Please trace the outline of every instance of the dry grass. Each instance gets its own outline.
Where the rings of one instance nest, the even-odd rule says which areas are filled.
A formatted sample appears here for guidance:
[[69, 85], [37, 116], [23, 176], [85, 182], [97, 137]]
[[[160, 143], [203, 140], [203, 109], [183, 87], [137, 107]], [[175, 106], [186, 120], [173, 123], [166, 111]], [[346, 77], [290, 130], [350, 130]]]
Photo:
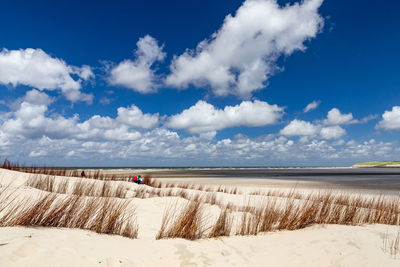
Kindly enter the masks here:
[[0, 198], [0, 227], [19, 226], [27, 226], [60, 227], [85, 229], [105, 234], [113, 234], [125, 236], [131, 238], [137, 238], [138, 230], [134, 209], [128, 209], [129, 201], [111, 198], [95, 197], [84, 197], [76, 195], [72, 195], [68, 196], [45, 192], [38, 197], [26, 196], [22, 198], [17, 196], [10, 196], [10, 194], [2, 191]]
[[[311, 193], [307, 195], [300, 195], [295, 192], [285, 193], [290, 197], [285, 200], [280, 198], [268, 197], [260, 203], [255, 203], [240, 207], [229, 204], [225, 206], [216, 200], [215, 194], [187, 196], [181, 192], [181, 196], [191, 200], [191, 204], [180, 210], [168, 209], [164, 215], [162, 226], [157, 238], [168, 238], [177, 237], [191, 239], [195, 239], [203, 237], [210, 237], [227, 236], [233, 233], [237, 235], [256, 235], [263, 232], [301, 229], [314, 224], [330, 224], [351, 225], [376, 224], [399, 225], [400, 213], [399, 202], [400, 198], [370, 197], [363, 197], [356, 195], [335, 194], [331, 191], [326, 193]], [[220, 215], [207, 235], [204, 234], [205, 225], [199, 225], [203, 212], [200, 208], [204, 203], [221, 206]], [[187, 227], [193, 227], [194, 231], [201, 229], [202, 234], [187, 234]], [[232, 212], [236, 213], [237, 224], [233, 224]], [[393, 249], [399, 251], [398, 242], [394, 242]]]
[[175, 206], [170, 206], [165, 210], [160, 230], [157, 234], [156, 239], [170, 238], [182, 238], [190, 240], [198, 239], [204, 237], [204, 234], [207, 229], [204, 227], [204, 223], [203, 208], [200, 202], [189, 202], [182, 208], [178, 210], [182, 211], [178, 214], [176, 214], [177, 208], [175, 202]]
[[230, 236], [231, 232], [232, 232], [233, 222], [233, 217], [230, 215], [228, 207], [223, 210], [221, 210], [220, 214], [215, 224], [208, 235], [209, 238], [213, 238], [223, 236]]
[[221, 187], [223, 186], [215, 187], [206, 187], [203, 185], [198, 185], [187, 183], [166, 182], [162, 182], [158, 179], [154, 179], [149, 176], [145, 176], [143, 180], [145, 184], [154, 188], [179, 188], [185, 190], [194, 190], [208, 192], [220, 192], [228, 194], [240, 194], [240, 193], [237, 188], [238, 187]]
[[392, 258], [399, 258], [400, 254], [400, 229], [396, 234], [393, 239], [386, 231], [386, 233], [383, 238], [383, 243], [382, 248], [385, 253], [389, 253], [390, 254]]
[[[38, 166], [24, 166], [17, 163], [12, 162], [6, 159], [0, 164], [0, 168], [17, 171], [28, 173], [45, 175], [54, 176], [77, 177], [81, 177], [81, 172], [77, 170], [73, 169], [59, 168], [54, 167]], [[98, 170], [93, 171], [85, 171], [85, 176], [81, 178], [95, 179], [100, 180], [110, 180], [114, 181], [119, 180], [126, 181], [130, 176], [118, 176], [111, 174], [106, 174]]]
[[26, 185], [44, 191], [57, 193], [64, 194], [71, 194], [81, 196], [111, 197], [122, 198], [126, 198], [127, 192], [126, 186], [124, 182], [106, 181], [90, 181], [85, 179], [81, 179], [71, 180], [71, 178], [57, 179], [53, 176], [33, 175], [28, 178]]
[[[217, 199], [216, 193], [197, 193], [192, 190], [205, 189], [205, 187], [186, 184], [182, 189], [180, 185], [171, 183], [163, 184], [149, 177], [145, 177], [145, 183], [150, 186], [140, 186], [136, 188], [132, 197], [141, 198], [170, 196], [183, 198], [198, 204], [205, 204], [216, 205], [223, 209], [243, 213], [235, 233], [241, 235], [250, 235], [268, 231], [301, 229], [313, 224], [337, 224], [354, 225], [379, 223], [393, 225], [399, 225], [400, 217], [399, 198], [387, 199], [383, 196], [372, 198], [367, 198], [355, 195], [347, 195], [333, 192], [321, 193], [300, 194], [293, 189], [289, 192], [271, 191], [266, 192], [268, 196], [265, 202], [254, 205], [238, 206], [224, 204], [221, 199]], [[67, 193], [68, 187], [74, 195], [83, 196], [113, 197], [126, 198], [127, 191], [121, 183], [117, 186], [112, 182], [93, 183], [83, 180], [70, 185], [67, 180], [57, 183], [50, 177], [38, 177], [29, 180], [27, 185], [50, 192]], [[225, 188], [219, 187], [215, 191], [228, 192]], [[257, 192], [262, 196], [265, 192]], [[282, 200], [286, 201], [282, 207]]]
[[[163, 183], [148, 176], [144, 178], [145, 185], [136, 186], [129, 197], [143, 198], [156, 197], [179, 197], [189, 200], [188, 204], [182, 208], [171, 206], [165, 211], [160, 230], [156, 238], [184, 238], [192, 240], [200, 238], [235, 235], [256, 235], [263, 232], [301, 229], [314, 224], [333, 224], [350, 225], [377, 224], [400, 225], [400, 198], [380, 196], [376, 197], [365, 197], [358, 195], [335, 192], [301, 194], [294, 189], [289, 192], [283, 192], [278, 190], [266, 191], [259, 190], [251, 192], [259, 202], [242, 206], [236, 206], [230, 203], [224, 203], [221, 193], [234, 195], [241, 194], [236, 188], [214, 187], [206, 187], [201, 185], [168, 183]], [[43, 225], [89, 229], [97, 232], [118, 234], [130, 236], [135, 227], [131, 225], [124, 226], [120, 218], [125, 216], [123, 212], [126, 208], [123, 201], [115, 202], [115, 198], [126, 198], [128, 192], [123, 182], [105, 181], [90, 181], [86, 179], [80, 179], [74, 182], [69, 178], [55, 180], [55, 177], [37, 175], [29, 178], [27, 185], [45, 191], [71, 195], [64, 200], [54, 194], [44, 194], [41, 200], [29, 206], [29, 210], [22, 208], [26, 206], [27, 199], [16, 198], [8, 189], [0, 188], [0, 225]], [[204, 218], [204, 204], [216, 205], [220, 207], [221, 211], [218, 218], [213, 225], [206, 225]], [[397, 241], [385, 247], [393, 247], [392, 251], [399, 251], [400, 233]], [[47, 210], [51, 215], [42, 213]], [[85, 207], [83, 212], [79, 207]], [[114, 213], [107, 213], [111, 209]]]
[[236, 235], [255, 235], [259, 232], [259, 228], [261, 221], [261, 217], [262, 215], [261, 210], [257, 210], [253, 212], [246, 212], [242, 213], [241, 223], [240, 223], [238, 228], [236, 232]]
[[264, 214], [269, 213], [273, 222], [263, 223], [268, 226], [260, 230], [294, 230], [303, 228], [313, 224], [335, 224], [350, 225], [373, 224], [380, 224], [399, 225], [399, 198], [391, 199], [385, 199], [381, 197], [373, 199], [363, 198], [359, 196], [346, 196], [342, 195], [334, 196], [332, 193], [315, 195], [310, 194], [303, 200], [295, 202], [293, 198], [287, 200], [283, 209], [279, 209], [276, 205], [268, 203], [269, 207], [264, 210]]

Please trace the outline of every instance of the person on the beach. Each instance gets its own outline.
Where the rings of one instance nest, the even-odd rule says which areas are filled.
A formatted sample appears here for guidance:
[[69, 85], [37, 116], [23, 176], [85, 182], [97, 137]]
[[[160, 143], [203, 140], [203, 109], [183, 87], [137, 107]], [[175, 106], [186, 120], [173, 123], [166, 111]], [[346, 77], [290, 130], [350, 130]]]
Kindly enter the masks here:
[[133, 176], [133, 178], [131, 178], [128, 180], [138, 184], [143, 184], [143, 181], [140, 175], [136, 176]]
[[85, 174], [85, 172], [83, 170], [81, 173], [81, 177], [86, 177]]

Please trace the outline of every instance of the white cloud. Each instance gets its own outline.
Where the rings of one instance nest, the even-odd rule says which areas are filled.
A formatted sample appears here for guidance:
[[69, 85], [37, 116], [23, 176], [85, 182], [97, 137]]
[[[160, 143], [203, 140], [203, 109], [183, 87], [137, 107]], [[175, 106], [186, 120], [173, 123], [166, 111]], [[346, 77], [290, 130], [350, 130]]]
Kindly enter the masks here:
[[376, 114], [371, 114], [373, 115], [369, 115], [365, 117], [358, 121], [360, 123], [366, 123], [371, 120], [375, 119], [379, 116]]
[[137, 44], [137, 49], [135, 52], [136, 59], [134, 61], [130, 60], [124, 60], [116, 66], [111, 69], [108, 80], [111, 85], [114, 85], [129, 88], [140, 93], [151, 93], [156, 91], [159, 86], [155, 71], [151, 69], [152, 65], [156, 62], [164, 59], [166, 55], [163, 51], [163, 46], [159, 46], [156, 39], [148, 35], [138, 40]]
[[327, 119], [326, 119], [322, 122], [327, 125], [334, 125], [347, 124], [351, 124], [358, 123], [358, 121], [353, 119], [353, 117], [352, 113], [344, 114], [341, 113], [339, 109], [335, 108], [334, 108], [330, 110], [327, 115]]
[[319, 124], [315, 124], [305, 121], [295, 119], [292, 121], [280, 131], [280, 134], [288, 137], [297, 136], [302, 136], [300, 142], [305, 143], [309, 142], [309, 137], [313, 138], [319, 136], [319, 138], [328, 140], [333, 139], [338, 139], [346, 134], [345, 130], [339, 126], [335, 126], [323, 127]]
[[320, 134], [321, 138], [324, 139], [336, 139], [340, 138], [346, 134], [346, 131], [342, 128], [340, 126], [336, 125], [336, 126], [325, 127], [321, 129]]
[[215, 131], [212, 131], [208, 132], [200, 133], [200, 138], [208, 140], [213, 140], [211, 139], [215, 138], [217, 132]]
[[92, 71], [91, 67], [87, 65], [83, 65], [81, 68], [75, 67], [71, 67], [73, 71], [72, 73], [76, 74], [84, 80], [88, 80], [95, 77], [94, 73]]
[[393, 106], [391, 111], [385, 111], [383, 115], [382, 116], [382, 120], [378, 123], [379, 124], [375, 127], [379, 129], [390, 130], [395, 130], [400, 129], [400, 106]]
[[274, 124], [283, 116], [283, 108], [279, 107], [276, 105], [271, 105], [266, 102], [255, 100], [254, 102], [248, 101], [243, 101], [240, 105], [232, 106], [226, 106], [223, 110], [215, 108], [214, 106], [204, 101], [199, 101], [193, 106], [183, 111], [179, 114], [169, 117], [166, 126], [175, 129], [185, 129], [191, 133], [201, 133], [219, 130], [226, 128], [241, 126], [256, 127]]
[[137, 129], [129, 127], [128, 125], [123, 124], [116, 120], [112, 118], [108, 117], [103, 117], [96, 115], [81, 123], [77, 123], [74, 127], [78, 130], [72, 134], [71, 133], [71, 138], [75, 138], [79, 140], [102, 141], [124, 141], [135, 140], [141, 137], [141, 133]]
[[23, 100], [29, 103], [37, 105], [42, 105], [47, 106], [51, 104], [54, 100], [54, 99], [50, 97], [45, 93], [40, 92], [37, 90], [33, 89], [31, 90], [26, 92], [25, 96], [24, 96]]
[[4, 133], [29, 138], [36, 139], [41, 137], [44, 135], [54, 138], [64, 138], [69, 136], [74, 131], [77, 120], [77, 117], [67, 119], [61, 116], [56, 116], [53, 118], [49, 118], [44, 115], [48, 108], [44, 105], [37, 105], [26, 102], [22, 102], [19, 109], [13, 113], [13, 117], [5, 121], [0, 128]]
[[[82, 101], [92, 103], [93, 96], [80, 92], [82, 80], [88, 80], [94, 76], [89, 66], [77, 67], [68, 65], [61, 59], [51, 57], [42, 50], [38, 49], [26, 48], [28, 49], [12, 50], [3, 49], [0, 53], [0, 84], [16, 86], [22, 85], [30, 86], [40, 90], [54, 90], [59, 89], [67, 99], [73, 102]], [[80, 79], [76, 80], [70, 75], [78, 75]]]
[[[78, 164], [83, 160], [88, 164], [108, 165], [113, 164], [141, 164], [150, 165], [156, 162], [160, 165], [217, 165], [241, 165], [245, 164], [262, 165], [286, 164], [293, 165], [315, 164], [346, 165], [350, 162], [376, 160], [388, 160], [400, 154], [400, 148], [396, 142], [380, 142], [373, 139], [363, 142], [353, 140], [348, 142], [340, 138], [347, 133], [338, 125], [326, 126], [320, 121], [312, 123], [295, 119], [278, 134], [267, 134], [254, 138], [250, 138], [242, 134], [236, 134], [233, 138], [217, 139], [216, 131], [223, 128], [238, 126], [258, 126], [276, 122], [282, 115], [284, 109], [259, 101], [245, 101], [238, 105], [219, 109], [203, 101], [177, 115], [181, 119], [186, 116], [188, 121], [178, 120], [185, 129], [198, 135], [181, 136], [176, 132], [163, 127], [163, 116], [143, 113], [136, 105], [120, 108], [116, 117], [95, 115], [81, 122], [79, 116], [65, 117], [54, 113], [45, 105], [51, 103], [44, 93], [33, 90], [25, 96], [23, 101], [16, 110], [0, 114], [0, 155], [12, 159], [23, 158], [53, 164]], [[173, 116], [166, 119], [167, 124]], [[153, 128], [160, 124], [162, 128]], [[300, 138], [291, 137], [300, 134]], [[199, 112], [189, 112], [194, 110]]]
[[45, 103], [50, 103], [46, 99], [45, 93], [35, 92], [27, 95], [35, 95], [32, 102], [23, 101], [17, 110], [8, 114], [0, 120], [0, 134], [12, 136], [21, 140], [31, 139], [33, 140], [45, 137], [53, 139], [63, 139], [68, 138], [80, 140], [108, 140], [121, 141], [134, 140], [140, 138], [141, 134], [137, 129], [148, 129], [157, 127], [159, 114], [144, 114], [140, 109], [133, 105], [127, 108], [119, 107], [117, 118], [103, 117], [96, 114], [86, 121], [80, 122], [78, 115], [68, 118], [55, 114], [48, 114], [48, 109]]
[[313, 100], [315, 101], [313, 101], [306, 106], [303, 111], [305, 113], [306, 113], [315, 109], [319, 106], [321, 102], [319, 101]]
[[390, 142], [378, 142], [373, 139], [368, 140], [370, 141], [365, 141], [360, 143], [353, 140], [350, 141], [345, 145], [348, 146], [341, 151], [341, 155], [345, 158], [351, 157], [358, 159], [366, 158], [371, 160], [384, 159], [392, 159], [397, 157], [400, 150], [396, 143]]
[[345, 141], [342, 139], [336, 141], [331, 145], [337, 146], [341, 146], [345, 144]]
[[159, 121], [159, 114], [143, 114], [143, 113], [139, 108], [134, 105], [129, 106], [131, 107], [126, 108], [122, 107], [118, 108], [118, 116], [116, 120], [122, 123], [132, 127], [139, 128], [148, 129], [153, 128], [157, 126]]
[[55, 101], [55, 98], [51, 97], [45, 93], [39, 91], [35, 89], [31, 89], [33, 90], [26, 91], [25, 95], [16, 99], [16, 100], [6, 104], [11, 110], [16, 110], [20, 108], [21, 104], [21, 103], [26, 102], [31, 104], [38, 105], [48, 106]]
[[280, 134], [290, 137], [291, 136], [313, 136], [317, 134], [319, 130], [319, 127], [309, 122], [304, 121], [296, 119], [292, 121], [280, 131]]
[[371, 120], [376, 118], [378, 116], [376, 115], [370, 115], [363, 118], [359, 120], [353, 118], [353, 114], [351, 113], [346, 114], [342, 114], [339, 109], [335, 108], [334, 108], [329, 111], [327, 115], [327, 119], [323, 120], [323, 124], [326, 125], [338, 125], [355, 124], [366, 123]]
[[66, 157], [73, 157], [75, 155], [75, 151], [71, 150], [72, 151], [67, 152]]
[[265, 87], [269, 78], [277, 70], [276, 61], [281, 55], [289, 55], [298, 50], [306, 50], [304, 42], [316, 36], [323, 24], [323, 18], [318, 14], [318, 10], [323, 0], [307, 0], [291, 5], [280, 7], [275, 0], [246, 0], [234, 16], [230, 15], [226, 16], [222, 27], [208, 39], [200, 42], [195, 50], [188, 50], [182, 55], [175, 57], [170, 67], [171, 73], [166, 79], [166, 84], [172, 87], [186, 88], [191, 84], [197, 87], [210, 86], [215, 94], [221, 96], [232, 94], [247, 98], [255, 91]]
[[348, 141], [345, 146], [343, 139], [339, 143], [326, 140], [321, 140], [308, 136], [307, 140], [293, 140], [288, 137], [268, 135], [255, 138], [250, 138], [242, 134], [238, 134], [233, 138], [226, 138], [222, 140], [216, 140], [212, 137], [212, 133], [207, 136], [195, 136], [183, 137], [174, 131], [161, 128], [140, 132], [129, 131], [124, 125], [119, 125], [115, 129], [111, 118], [97, 116], [86, 123], [87, 131], [80, 129], [83, 125], [75, 125], [81, 133], [88, 132], [98, 134], [84, 138], [73, 132], [63, 138], [51, 138], [45, 135], [37, 139], [29, 138], [21, 138], [17, 135], [10, 135], [0, 130], [0, 149], [1, 155], [12, 160], [18, 157], [36, 157], [35, 161], [45, 162], [47, 164], [76, 164], [83, 161], [88, 164], [108, 165], [113, 164], [146, 164], [150, 165], [156, 162], [161, 165], [195, 165], [241, 165], [245, 164], [262, 165], [282, 165], [283, 163], [291, 165], [317, 164], [334, 165], [349, 165], [349, 162], [390, 159], [398, 155], [400, 151], [398, 144], [389, 142], [378, 142], [372, 139], [365, 142]]
[[32, 151], [29, 153], [29, 157], [42, 157], [47, 155], [47, 152], [44, 150], [40, 150], [42, 151]]
[[128, 141], [135, 140], [141, 137], [141, 135], [139, 132], [135, 131], [130, 131], [128, 126], [122, 125], [122, 126], [104, 131], [104, 137], [106, 140], [123, 141]]

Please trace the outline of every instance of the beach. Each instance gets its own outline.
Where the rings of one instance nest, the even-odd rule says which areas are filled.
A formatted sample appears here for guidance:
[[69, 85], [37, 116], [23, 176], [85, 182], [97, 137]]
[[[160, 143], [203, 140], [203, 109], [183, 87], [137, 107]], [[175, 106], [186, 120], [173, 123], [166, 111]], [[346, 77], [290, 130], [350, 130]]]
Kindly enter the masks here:
[[[397, 220], [376, 221], [385, 223], [365, 223], [376, 211], [365, 217], [364, 211], [378, 208], [363, 199], [377, 200], [383, 195], [389, 203], [398, 203], [395, 186], [398, 178], [396, 171], [374, 170], [355, 174], [352, 169], [317, 169], [306, 177], [307, 170], [225, 170], [205, 169], [187, 170], [141, 170], [134, 173], [151, 174], [153, 180], [151, 185], [139, 185], [124, 181], [105, 181], [93, 179], [55, 176], [48, 177], [8, 170], [0, 169], [1, 192], [8, 192], [18, 199], [29, 199], [33, 203], [46, 194], [54, 194], [56, 200], [47, 209], [68, 197], [78, 196], [86, 201], [104, 196], [104, 185], [115, 186], [107, 194], [107, 200], [125, 204], [124, 211], [132, 211], [132, 217], [127, 217], [137, 228], [136, 236], [133, 230], [129, 238], [122, 236], [125, 226], [110, 228], [110, 233], [97, 233], [86, 224], [81, 224], [85, 229], [79, 229], [65, 221], [65, 227], [46, 227], [38, 225], [40, 220], [44, 225], [46, 210], [40, 219], [31, 220], [29, 225], [23, 226], [17, 225], [0, 227], [0, 266], [157, 266], [161, 264], [165, 266], [376, 266], [398, 266], [400, 262], [398, 243], [399, 230], [397, 212], [388, 216]], [[331, 198], [338, 198], [342, 195], [354, 196], [360, 204], [359, 213], [355, 210], [351, 221], [340, 216], [337, 223], [319, 223], [318, 218], [303, 227], [297, 221], [291, 226], [285, 226], [280, 230], [261, 231], [259, 225], [256, 232], [243, 232], [243, 216], [254, 219], [258, 209], [274, 201], [276, 207], [287, 208], [289, 202], [304, 208], [307, 196], [318, 196], [331, 193]], [[204, 230], [185, 237], [158, 237], [167, 213], [171, 212], [173, 221], [189, 208], [192, 203], [201, 203], [201, 213]], [[217, 223], [222, 213], [228, 209], [233, 222], [228, 235], [219, 234], [210, 238], [210, 232]], [[393, 182], [392, 186], [373, 186], [381, 176]], [[130, 174], [125, 170], [107, 170], [108, 174]], [[85, 190], [92, 188], [103, 186], [103, 194], [95, 190]], [[12, 198], [0, 197], [0, 203], [10, 202]], [[335, 207], [347, 206], [343, 202]], [[77, 187], [82, 191], [78, 195]], [[356, 178], [352, 182], [351, 175]]]
[[0, 231], [0, 267], [116, 266], [135, 267], [189, 267], [198, 266], [227, 267], [331, 267], [400, 266], [400, 77], [399, 73], [400, 49], [400, 1], [257, 0], [149, 1], [49, 1], [3, 0], [0, 7]]
[[330, 225], [323, 227], [316, 226], [296, 231], [283, 231], [258, 236], [240, 237], [233, 237], [208, 240], [188, 241], [183, 239], [163, 240], [155, 240], [143, 238], [133, 240], [117, 236], [102, 235], [82, 230], [22, 228], [18, 227], [8, 228], [0, 228], [1, 244], [7, 244], [0, 247], [1, 266], [154, 266], [305, 266], [398, 266], [400, 260], [392, 258], [390, 253], [383, 250], [383, 237], [386, 233], [396, 235], [397, 227], [389, 227], [381, 225], [365, 226], [344, 226]]
[[161, 178], [166, 181], [172, 181], [188, 183], [212, 184], [223, 185], [236, 185], [275, 188], [292, 188], [325, 189], [354, 190], [364, 192], [370, 192], [390, 194], [397, 194], [400, 190], [400, 168], [362, 168], [340, 167], [272, 167], [268, 168], [262, 167], [252, 167], [240, 168], [226, 167], [224, 168], [159, 168], [155, 169], [148, 168], [128, 169], [104, 169], [103, 171], [111, 175], [128, 175], [133, 173], [145, 175], [150, 175], [156, 178]]

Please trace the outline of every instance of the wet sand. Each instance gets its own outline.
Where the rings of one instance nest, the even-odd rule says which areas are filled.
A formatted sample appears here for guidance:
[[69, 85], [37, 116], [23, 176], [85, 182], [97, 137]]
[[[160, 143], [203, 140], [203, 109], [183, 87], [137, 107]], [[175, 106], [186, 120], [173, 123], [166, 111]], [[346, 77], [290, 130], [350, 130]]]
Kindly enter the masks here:
[[381, 192], [393, 194], [398, 194], [400, 191], [400, 168], [171, 168], [169, 169], [156, 169], [106, 170], [106, 172], [119, 175], [124, 174], [135, 174], [150, 175], [155, 178], [159, 178], [168, 181], [175, 181], [206, 184], [218, 184], [225, 185], [229, 184], [277, 187], [318, 188], [325, 188], [370, 191], [377, 193]]

